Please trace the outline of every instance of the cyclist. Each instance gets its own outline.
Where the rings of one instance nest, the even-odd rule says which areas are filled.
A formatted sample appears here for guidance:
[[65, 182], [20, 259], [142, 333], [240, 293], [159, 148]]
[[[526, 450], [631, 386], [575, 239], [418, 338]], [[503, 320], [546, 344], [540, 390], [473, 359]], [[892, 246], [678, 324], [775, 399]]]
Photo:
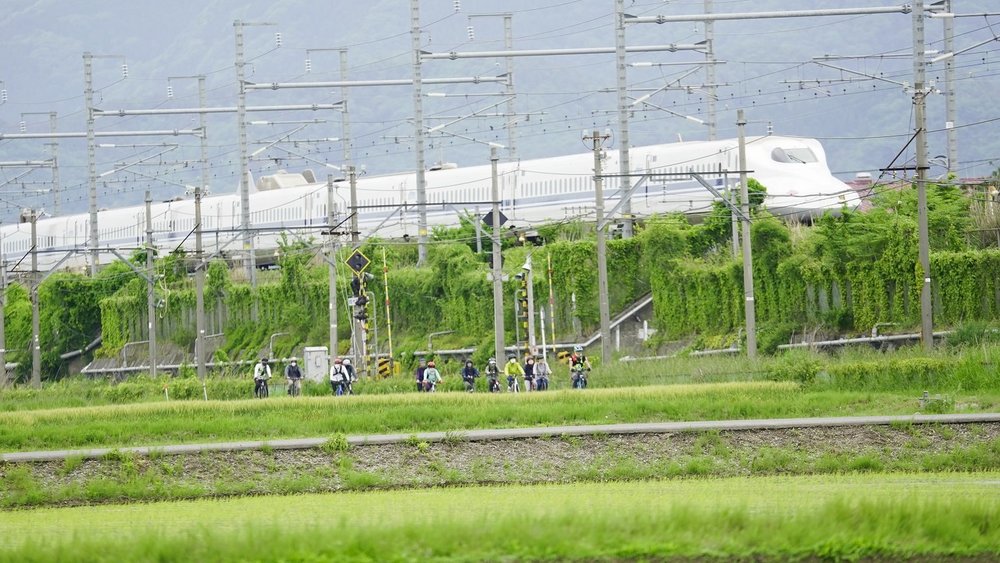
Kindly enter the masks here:
[[524, 377], [525, 372], [521, 365], [518, 362], [516, 356], [511, 355], [504, 367], [504, 372], [507, 377], [508, 388], [508, 392], [519, 393], [519, 385], [518, 376]]
[[271, 377], [271, 370], [268, 364], [268, 358], [262, 357], [260, 361], [254, 366], [253, 377], [255, 385], [254, 394], [255, 398], [266, 398], [268, 395], [268, 381]]
[[465, 384], [467, 392], [474, 392], [475, 388], [475, 379], [480, 376], [479, 370], [475, 368], [473, 363], [471, 360], [467, 360], [462, 371], [462, 378]]
[[353, 394], [353, 382], [357, 381], [356, 371], [349, 358], [344, 358], [342, 364], [347, 372], [348, 376], [346, 380], [346, 394], [351, 395]]
[[489, 392], [494, 393], [499, 392], [500, 390], [499, 378], [500, 370], [496, 362], [496, 358], [489, 358], [488, 363], [484, 370], [487, 377]]
[[551, 374], [551, 370], [544, 356], [539, 358], [534, 368], [536, 390], [543, 391], [548, 388], [549, 378]]
[[586, 372], [591, 371], [591, 365], [588, 359], [583, 353], [583, 347], [580, 345], [575, 345], [573, 354], [570, 357], [570, 366], [572, 387], [582, 389], [587, 387], [587, 379]]
[[341, 396], [345, 394], [349, 372], [344, 368], [342, 359], [337, 357], [334, 361], [334, 365], [330, 369], [330, 373], [329, 377], [333, 394], [336, 396]]
[[436, 385], [441, 382], [443, 378], [438, 370], [436, 369], [434, 361], [428, 361], [426, 369], [424, 373], [424, 384], [426, 392], [434, 392], [436, 389]]
[[300, 396], [301, 391], [301, 383], [302, 375], [301, 370], [297, 364], [297, 359], [292, 357], [289, 364], [286, 366], [284, 374], [288, 383], [288, 394], [294, 397]]
[[525, 358], [525, 363], [523, 367], [524, 371], [524, 383], [525, 391], [528, 392], [535, 390], [535, 370], [536, 366], [534, 357], [529, 355]]

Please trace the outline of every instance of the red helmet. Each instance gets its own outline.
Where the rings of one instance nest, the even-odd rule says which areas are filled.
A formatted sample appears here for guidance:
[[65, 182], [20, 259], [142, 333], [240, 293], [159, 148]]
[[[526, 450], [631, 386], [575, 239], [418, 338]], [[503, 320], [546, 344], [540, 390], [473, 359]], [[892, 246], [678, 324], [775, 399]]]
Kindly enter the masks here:
[[336, 358], [334, 362], [336, 364], [342, 364], [342, 359], [340, 358]]
[[429, 367], [435, 367], [435, 362], [433, 361], [429, 361], [427, 365]]

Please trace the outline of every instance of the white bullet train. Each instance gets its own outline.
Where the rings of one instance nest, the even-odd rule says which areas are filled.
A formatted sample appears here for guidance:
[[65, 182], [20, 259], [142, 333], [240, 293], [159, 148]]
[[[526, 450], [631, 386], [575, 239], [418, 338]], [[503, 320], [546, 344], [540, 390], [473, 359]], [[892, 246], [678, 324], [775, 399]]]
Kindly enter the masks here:
[[[630, 155], [632, 174], [650, 174], [631, 197], [632, 214], [639, 218], [659, 213], [676, 212], [697, 215], [707, 213], [717, 197], [685, 173], [695, 171], [720, 191], [736, 186], [739, 178], [738, 144], [735, 139], [676, 143], [631, 148]], [[821, 143], [813, 139], [781, 136], [748, 137], [746, 148], [749, 175], [767, 187], [766, 207], [776, 216], [806, 218], [859, 205], [858, 195], [848, 186], [831, 175]], [[523, 228], [554, 221], [594, 218], [595, 201], [593, 152], [575, 155], [497, 164], [502, 211], [512, 225]], [[259, 179], [250, 195], [251, 223], [255, 231], [254, 248], [259, 255], [273, 253], [282, 232], [291, 240], [321, 240], [327, 223], [327, 182], [308, 171], [304, 173], [280, 173]], [[361, 237], [393, 238], [418, 236], [416, 175], [412, 173], [360, 177], [357, 182], [358, 220]], [[469, 167], [439, 166], [425, 172], [428, 227], [458, 224], [460, 214], [484, 215], [491, 208], [491, 165]], [[90, 261], [88, 213], [38, 219], [37, 230], [40, 266], [83, 267]], [[239, 193], [206, 197], [202, 199], [203, 242], [206, 252], [238, 257], [242, 247]], [[154, 243], [161, 252], [194, 248], [194, 200], [187, 199], [152, 204]], [[99, 211], [99, 249], [118, 249], [123, 256], [145, 244], [145, 205]], [[30, 250], [30, 225], [26, 222], [1, 227], [3, 259], [10, 263], [20, 261]], [[602, 157], [606, 212], [618, 203], [620, 186], [618, 152], [609, 150]], [[335, 182], [334, 213], [339, 223], [347, 218], [350, 204], [348, 182], [340, 178]], [[99, 261], [108, 263], [118, 259], [111, 251], [101, 251]], [[634, 185], [641, 176], [631, 176]]]

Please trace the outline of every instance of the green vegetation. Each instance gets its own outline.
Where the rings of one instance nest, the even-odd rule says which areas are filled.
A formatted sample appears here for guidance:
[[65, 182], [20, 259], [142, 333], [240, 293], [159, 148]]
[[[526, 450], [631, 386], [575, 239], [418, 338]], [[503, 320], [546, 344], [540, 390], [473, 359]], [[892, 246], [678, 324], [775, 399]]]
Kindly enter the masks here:
[[[167, 402], [0, 413], [0, 451], [15, 451], [106, 446], [113, 447], [205, 441], [256, 440], [329, 435], [331, 430], [348, 434], [388, 433], [424, 431], [458, 431], [483, 428], [684, 420], [705, 420], [913, 413], [917, 394], [832, 391], [807, 391], [794, 382], [753, 382], [718, 384], [655, 386], [616, 389], [560, 390], [543, 393], [498, 395], [455, 393], [376, 395], [345, 397], [280, 397], [263, 400]], [[998, 399], [995, 395], [956, 396], [964, 410], [990, 410]]]
[[379, 488], [391, 489], [484, 484], [538, 484], [651, 480], [680, 478], [868, 473], [974, 472], [1000, 470], [1000, 437], [982, 437], [973, 426], [911, 425], [862, 429], [810, 429], [759, 432], [719, 431], [648, 435], [563, 436], [560, 440], [525, 439], [487, 446], [465, 443], [460, 436], [433, 443], [413, 439], [404, 444], [349, 447], [344, 435], [337, 435], [318, 448], [277, 453], [272, 449], [205, 453], [195, 456], [128, 456], [119, 454], [89, 461], [76, 456], [65, 461], [12, 465], [0, 470], [0, 509], [50, 505], [114, 503], [239, 495], [310, 493]]
[[376, 560], [629, 559], [653, 557], [883, 559], [956, 556], [990, 558], [1000, 555], [1000, 504], [996, 503], [993, 474], [881, 475], [796, 478], [748, 478], [659, 482], [580, 484], [539, 487], [516, 486], [246, 498], [104, 507], [45, 509], [1, 513], [3, 561], [83, 561], [99, 557], [112, 560], [147, 561]]

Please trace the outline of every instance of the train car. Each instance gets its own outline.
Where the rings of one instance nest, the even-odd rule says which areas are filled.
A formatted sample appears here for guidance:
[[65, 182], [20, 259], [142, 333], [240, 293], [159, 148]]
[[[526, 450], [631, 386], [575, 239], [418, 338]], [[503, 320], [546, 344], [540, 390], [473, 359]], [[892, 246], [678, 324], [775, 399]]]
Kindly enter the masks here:
[[[706, 214], [717, 197], [687, 174], [696, 171], [720, 191], [737, 187], [739, 178], [738, 142], [734, 139], [633, 147], [629, 153], [632, 172], [631, 183], [642, 182], [631, 198], [632, 214], [640, 218], [660, 213], [679, 212], [696, 216]], [[860, 204], [857, 194], [847, 185], [831, 175], [821, 143], [813, 139], [782, 136], [748, 137], [746, 145], [748, 174], [767, 188], [766, 206], [774, 215], [806, 219]], [[553, 221], [595, 218], [594, 153], [589, 153], [497, 164], [502, 213], [515, 225], [525, 228]], [[327, 185], [308, 171], [301, 173], [277, 173], [254, 182], [250, 200], [250, 221], [255, 234], [253, 245], [257, 252], [274, 252], [283, 233], [290, 240], [319, 240], [327, 227], [328, 203]], [[360, 177], [357, 182], [358, 222], [362, 237], [394, 238], [418, 235], [416, 173]], [[427, 226], [457, 225], [462, 214], [481, 216], [491, 209], [492, 166], [457, 167], [445, 164], [425, 172]], [[87, 266], [90, 229], [88, 213], [38, 219], [37, 228], [40, 267], [50, 267], [61, 261], [65, 267]], [[243, 251], [239, 194], [204, 197], [202, 203], [204, 250], [236, 257]], [[160, 252], [194, 248], [194, 200], [183, 199], [152, 204], [154, 243]], [[144, 244], [146, 228], [144, 205], [99, 211], [98, 215], [99, 247], [127, 255]], [[19, 262], [30, 250], [30, 225], [24, 222], [0, 227], [4, 260]], [[619, 177], [619, 152], [608, 150], [602, 157], [606, 211], [618, 203], [625, 182]], [[337, 224], [347, 219], [350, 206], [349, 182], [341, 178], [335, 182], [333, 212]], [[113, 252], [101, 251], [98, 260], [110, 263], [118, 258]]]

